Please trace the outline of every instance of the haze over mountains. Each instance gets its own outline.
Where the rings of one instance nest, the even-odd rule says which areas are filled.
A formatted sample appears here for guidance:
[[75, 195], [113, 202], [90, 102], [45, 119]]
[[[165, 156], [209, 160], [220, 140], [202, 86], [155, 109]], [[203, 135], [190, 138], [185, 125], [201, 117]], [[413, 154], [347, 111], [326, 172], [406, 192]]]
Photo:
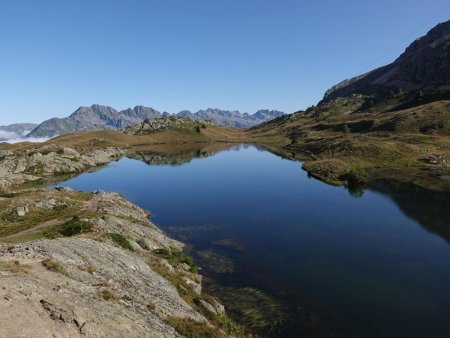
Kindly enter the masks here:
[[[147, 119], [159, 118], [169, 116], [167, 112], [161, 113], [155, 109], [143, 106], [138, 106], [120, 111], [118, 111], [111, 107], [95, 104], [89, 107], [82, 106], [69, 116], [65, 118], [53, 118], [43, 122], [32, 130], [27, 136], [35, 138], [42, 137], [51, 137], [69, 132], [106, 129], [115, 130], [139, 123]], [[182, 111], [176, 115], [197, 120], [199, 119], [210, 120], [221, 125], [242, 128], [247, 128], [280, 116], [285, 113], [274, 110], [260, 110], [252, 115], [245, 113], [243, 114], [238, 111], [229, 111], [209, 108], [195, 113], [188, 111]]]
[[0, 126], [0, 141], [10, 140], [13, 139], [20, 138], [26, 135], [32, 130], [37, 127], [37, 124], [29, 123], [16, 123], [18, 124], [14, 124], [6, 126]]

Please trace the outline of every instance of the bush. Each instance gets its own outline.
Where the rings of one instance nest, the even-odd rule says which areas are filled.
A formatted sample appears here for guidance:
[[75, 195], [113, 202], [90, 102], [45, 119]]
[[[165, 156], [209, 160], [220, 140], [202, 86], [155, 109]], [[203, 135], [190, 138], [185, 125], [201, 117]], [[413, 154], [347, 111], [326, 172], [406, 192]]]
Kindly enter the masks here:
[[131, 244], [130, 243], [123, 235], [116, 233], [110, 233], [109, 235], [113, 242], [126, 249], [133, 252], [135, 251]]
[[209, 327], [206, 323], [198, 322], [193, 320], [189, 318], [182, 318], [172, 317], [167, 320], [175, 329], [179, 334], [185, 337], [190, 338], [212, 338], [227, 337], [223, 334], [216, 328]]
[[67, 222], [57, 226], [51, 229], [44, 231], [44, 236], [48, 238], [56, 238], [61, 236], [68, 237], [92, 231], [92, 225], [87, 222], [81, 221], [78, 216], [74, 216], [72, 219]]
[[346, 179], [349, 185], [365, 185], [368, 181], [369, 176], [366, 170], [362, 168], [353, 168], [346, 174]]
[[150, 249], [147, 244], [143, 238], [141, 238], [137, 241], [137, 245], [138, 244], [140, 245], [142, 249], [149, 251]]
[[172, 248], [168, 249], [159, 249], [153, 250], [153, 253], [159, 257], [167, 259], [171, 265], [178, 265], [183, 263], [187, 264], [190, 268], [191, 273], [192, 272], [197, 272], [197, 268], [194, 263], [191, 257], [186, 255], [182, 252], [176, 249]]
[[42, 263], [48, 270], [65, 275], [67, 275], [67, 274], [63, 266], [58, 262], [52, 259], [49, 258], [44, 260], [43, 259]]
[[103, 299], [107, 301], [115, 301], [117, 298], [113, 291], [107, 288], [106, 288], [99, 291], [99, 296]]

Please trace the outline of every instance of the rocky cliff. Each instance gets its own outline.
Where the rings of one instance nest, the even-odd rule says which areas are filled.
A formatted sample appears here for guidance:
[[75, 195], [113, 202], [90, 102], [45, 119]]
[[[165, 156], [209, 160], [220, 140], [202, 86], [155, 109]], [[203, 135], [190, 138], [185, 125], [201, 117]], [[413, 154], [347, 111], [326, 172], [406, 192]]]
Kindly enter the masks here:
[[[345, 80], [326, 91], [322, 104], [340, 97], [346, 97], [357, 94], [369, 96], [373, 99], [380, 100], [399, 93], [406, 94], [412, 92], [421, 96], [430, 96], [428, 101], [438, 98], [443, 99], [450, 99], [450, 20], [436, 26], [424, 36], [416, 40], [392, 63], [351, 79]], [[404, 100], [412, 100], [415, 96], [405, 95]]]

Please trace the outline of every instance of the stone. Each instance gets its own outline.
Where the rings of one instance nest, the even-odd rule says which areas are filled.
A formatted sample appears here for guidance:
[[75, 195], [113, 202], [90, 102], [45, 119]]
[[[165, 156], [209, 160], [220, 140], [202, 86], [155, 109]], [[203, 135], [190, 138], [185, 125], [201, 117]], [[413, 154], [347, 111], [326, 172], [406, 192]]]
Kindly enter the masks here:
[[35, 204], [35, 207], [42, 209], [46, 209], [50, 210], [54, 208], [57, 202], [53, 199], [48, 199], [50, 200], [44, 200], [40, 201]]
[[178, 267], [185, 271], [190, 271], [191, 268], [188, 264], [184, 263], [180, 263]]
[[203, 299], [199, 299], [198, 302], [199, 305], [204, 309], [209, 312], [213, 314], [217, 314], [217, 312], [215, 308], [210, 304], [204, 300]]
[[29, 211], [28, 207], [26, 206], [22, 207], [17, 207], [15, 210], [16, 214], [20, 217], [24, 217]]
[[80, 156], [80, 155], [76, 150], [66, 147], [64, 148], [63, 149], [63, 156], [67, 158], [79, 158]]

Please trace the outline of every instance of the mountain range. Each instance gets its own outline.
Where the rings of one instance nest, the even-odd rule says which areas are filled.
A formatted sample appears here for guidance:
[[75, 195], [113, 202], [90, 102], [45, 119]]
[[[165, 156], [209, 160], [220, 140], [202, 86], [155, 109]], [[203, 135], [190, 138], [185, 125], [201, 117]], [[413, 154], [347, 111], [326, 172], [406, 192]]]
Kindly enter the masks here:
[[95, 104], [89, 107], [81, 106], [69, 116], [65, 118], [53, 118], [45, 121], [40, 124], [29, 133], [26, 137], [51, 137], [69, 132], [105, 129], [120, 129], [130, 125], [139, 123], [146, 119], [161, 117], [161, 113], [151, 108], [142, 106], [138, 106], [124, 110], [118, 111], [111, 107]]
[[248, 128], [280, 116], [284, 115], [283, 112], [275, 110], [258, 110], [255, 114], [251, 115], [247, 113], [241, 113], [238, 111], [229, 111], [209, 108], [205, 110], [200, 110], [196, 113], [192, 113], [187, 110], [179, 112], [176, 116], [200, 120], [210, 120], [220, 125], [229, 126], [240, 128]]
[[[116, 130], [139, 123], [147, 119], [166, 117], [170, 115], [166, 112], [162, 113], [152, 108], [141, 106], [118, 111], [111, 107], [95, 104], [89, 107], [82, 106], [69, 116], [65, 118], [54, 118], [47, 120], [36, 126], [33, 129], [27, 136], [35, 138], [42, 137], [51, 137], [69, 132], [107, 129]], [[209, 120], [221, 125], [241, 128], [247, 128], [280, 116], [285, 113], [274, 110], [260, 110], [252, 115], [245, 113], [243, 114], [238, 111], [229, 111], [209, 108], [205, 110], [201, 110], [195, 113], [185, 110], [175, 115], [196, 120], [202, 119]]]

